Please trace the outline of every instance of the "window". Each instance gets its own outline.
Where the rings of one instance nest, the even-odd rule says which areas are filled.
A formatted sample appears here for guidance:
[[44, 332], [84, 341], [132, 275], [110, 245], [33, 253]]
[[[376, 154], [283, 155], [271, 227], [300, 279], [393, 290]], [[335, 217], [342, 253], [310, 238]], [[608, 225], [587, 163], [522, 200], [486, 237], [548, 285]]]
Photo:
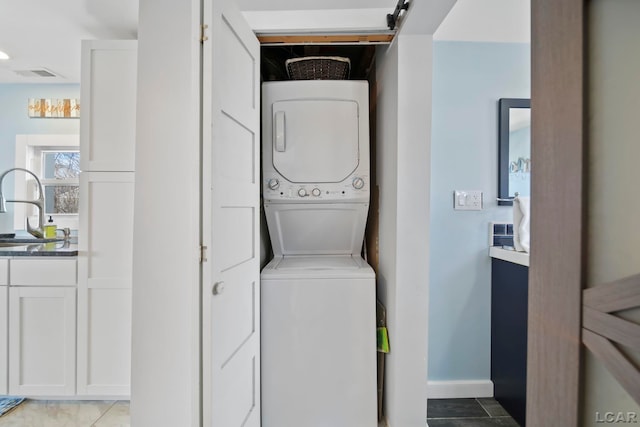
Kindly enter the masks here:
[[45, 215], [53, 215], [78, 214], [79, 192], [80, 155], [78, 151], [46, 150], [39, 150], [39, 160], [41, 165], [39, 177], [44, 188], [45, 208]]
[[[44, 189], [45, 209], [45, 221], [51, 216], [58, 228], [68, 227], [72, 229], [78, 229], [78, 215], [80, 195], [79, 187], [80, 165], [79, 140], [78, 135], [18, 135], [16, 141], [16, 167], [25, 167], [38, 176]], [[15, 182], [15, 193], [19, 198], [26, 197], [33, 200], [37, 195], [37, 186], [35, 180], [30, 175], [17, 172]], [[25, 229], [25, 217], [29, 217], [32, 225], [37, 223], [37, 208], [23, 204], [15, 204], [14, 211], [14, 229]]]

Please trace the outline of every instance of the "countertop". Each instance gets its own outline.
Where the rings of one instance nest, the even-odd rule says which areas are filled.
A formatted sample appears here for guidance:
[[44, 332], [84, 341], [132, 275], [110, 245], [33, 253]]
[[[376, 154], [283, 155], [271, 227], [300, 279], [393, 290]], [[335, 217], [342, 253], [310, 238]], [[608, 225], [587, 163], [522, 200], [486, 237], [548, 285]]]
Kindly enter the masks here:
[[529, 267], [529, 253], [524, 252], [520, 252], [513, 250], [504, 249], [501, 247], [495, 246], [491, 246], [489, 253], [490, 257], [525, 266]]
[[[25, 238], [2, 238], [0, 241], [0, 257], [36, 257], [51, 256], [55, 257], [62, 256], [78, 256], [77, 240], [73, 239], [66, 241], [59, 239], [51, 239], [46, 242], [31, 242], [35, 239]], [[14, 244], [21, 244], [14, 246], [2, 246], [7, 243]]]

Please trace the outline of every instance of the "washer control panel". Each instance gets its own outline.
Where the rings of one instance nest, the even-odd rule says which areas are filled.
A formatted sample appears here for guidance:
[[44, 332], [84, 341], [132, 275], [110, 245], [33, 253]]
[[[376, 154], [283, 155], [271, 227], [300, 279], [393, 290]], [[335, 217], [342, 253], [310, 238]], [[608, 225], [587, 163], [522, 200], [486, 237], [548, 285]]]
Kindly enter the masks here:
[[339, 183], [292, 183], [287, 181], [281, 177], [265, 177], [263, 184], [263, 197], [265, 201], [288, 201], [286, 202], [298, 201], [311, 202], [316, 201], [320, 202], [333, 201], [358, 200], [369, 200], [369, 176], [363, 175], [361, 176], [356, 176]]

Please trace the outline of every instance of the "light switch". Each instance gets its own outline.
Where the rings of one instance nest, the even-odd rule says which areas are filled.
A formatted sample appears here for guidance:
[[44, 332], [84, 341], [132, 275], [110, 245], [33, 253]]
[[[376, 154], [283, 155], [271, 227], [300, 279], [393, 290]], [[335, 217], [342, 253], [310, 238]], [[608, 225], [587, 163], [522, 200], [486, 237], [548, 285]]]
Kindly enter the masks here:
[[483, 204], [483, 195], [482, 191], [476, 190], [464, 190], [455, 190], [454, 193], [454, 210], [482, 210]]

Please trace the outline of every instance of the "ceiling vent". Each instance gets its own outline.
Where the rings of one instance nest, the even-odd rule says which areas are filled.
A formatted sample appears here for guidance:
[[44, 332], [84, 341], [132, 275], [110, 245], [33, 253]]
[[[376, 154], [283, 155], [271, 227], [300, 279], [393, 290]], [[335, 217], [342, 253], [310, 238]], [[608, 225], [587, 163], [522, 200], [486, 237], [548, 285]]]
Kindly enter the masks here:
[[59, 77], [58, 75], [46, 69], [42, 68], [41, 69], [23, 70], [13, 70], [19, 75], [25, 77]]

